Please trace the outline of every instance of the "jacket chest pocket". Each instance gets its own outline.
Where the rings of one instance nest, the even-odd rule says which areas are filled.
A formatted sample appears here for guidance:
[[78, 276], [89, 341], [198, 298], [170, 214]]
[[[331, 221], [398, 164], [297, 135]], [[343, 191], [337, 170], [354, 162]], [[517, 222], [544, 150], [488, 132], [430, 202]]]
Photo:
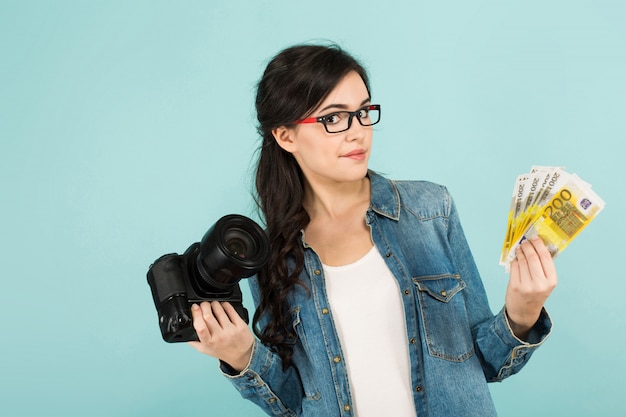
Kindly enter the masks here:
[[474, 354], [474, 345], [464, 296], [462, 292], [466, 286], [459, 275], [451, 274], [430, 276], [421, 276], [412, 279], [418, 291], [420, 310], [428, 351], [431, 356], [451, 361], [460, 362], [464, 361]]

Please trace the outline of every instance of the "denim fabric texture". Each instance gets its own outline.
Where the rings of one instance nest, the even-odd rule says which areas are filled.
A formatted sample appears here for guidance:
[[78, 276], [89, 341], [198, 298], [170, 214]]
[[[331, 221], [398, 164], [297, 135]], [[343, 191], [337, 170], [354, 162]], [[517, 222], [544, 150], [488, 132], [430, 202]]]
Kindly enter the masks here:
[[[519, 340], [511, 331], [504, 309], [494, 315], [490, 309], [483, 285], [461, 227], [454, 203], [445, 187], [424, 181], [392, 181], [370, 171], [371, 203], [366, 215], [366, 223], [371, 229], [372, 239], [398, 283], [405, 313], [414, 403], [418, 416], [441, 417], [488, 417], [497, 415], [486, 383], [501, 380], [519, 371], [526, 363], [535, 349], [542, 344], [551, 331], [551, 320], [544, 310], [526, 341]], [[252, 357], [246, 369], [237, 375], [223, 363], [221, 369], [243, 396], [258, 404], [268, 415], [318, 417], [353, 416], [350, 385], [340, 342], [333, 321], [333, 315], [325, 292], [325, 280], [321, 261], [314, 251], [303, 242], [305, 250], [305, 268], [300, 278], [311, 292], [297, 286], [289, 298], [295, 332], [293, 365], [283, 372], [281, 358], [258, 341], [254, 345]], [[258, 302], [260, 292], [255, 277], [249, 280], [254, 300]]]

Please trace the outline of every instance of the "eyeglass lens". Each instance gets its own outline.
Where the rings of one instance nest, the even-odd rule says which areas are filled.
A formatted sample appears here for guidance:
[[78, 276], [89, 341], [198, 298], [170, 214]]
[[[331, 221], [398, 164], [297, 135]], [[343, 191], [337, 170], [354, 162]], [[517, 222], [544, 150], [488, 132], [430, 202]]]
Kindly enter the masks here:
[[336, 133], [347, 130], [351, 125], [353, 117], [357, 119], [362, 126], [369, 126], [377, 123], [380, 119], [380, 110], [376, 109], [369, 109], [368, 107], [361, 109], [352, 114], [349, 112], [338, 112], [325, 117], [324, 120], [326, 128], [329, 133]]

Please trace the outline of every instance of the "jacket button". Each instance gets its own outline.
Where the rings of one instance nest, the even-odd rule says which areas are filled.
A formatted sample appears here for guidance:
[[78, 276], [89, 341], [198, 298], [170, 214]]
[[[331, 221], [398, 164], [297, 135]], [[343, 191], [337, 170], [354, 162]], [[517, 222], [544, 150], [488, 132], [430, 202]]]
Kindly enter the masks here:
[[276, 400], [276, 398], [272, 398], [274, 397], [268, 399], [269, 404], [270, 403], [274, 403]]
[[316, 275], [320, 275], [321, 273], [322, 272], [318, 269], [316, 269], [315, 271], [314, 269], [314, 274]]
[[407, 289], [405, 289], [404, 292], [405, 295], [409, 295], [410, 293], [411, 292]]
[[327, 315], [329, 312], [328, 308], [323, 308], [322, 310], [322, 314]]
[[420, 386], [418, 386], [415, 388], [416, 392], [420, 392], [422, 391], [422, 387]]
[[444, 297], [447, 297], [447, 292], [444, 290], [439, 293]]
[[391, 253], [389, 252], [387, 252], [385, 256], [388, 258], [391, 257]]
[[415, 338], [411, 338], [410, 340], [410, 344], [414, 344], [416, 343], [416, 339]]
[[337, 363], [341, 362], [341, 357], [339, 356], [335, 356], [333, 359], [334, 362]]
[[351, 406], [347, 404], [346, 405], [345, 404], [343, 408], [345, 412], [346, 410], [347, 412], [351, 410]]

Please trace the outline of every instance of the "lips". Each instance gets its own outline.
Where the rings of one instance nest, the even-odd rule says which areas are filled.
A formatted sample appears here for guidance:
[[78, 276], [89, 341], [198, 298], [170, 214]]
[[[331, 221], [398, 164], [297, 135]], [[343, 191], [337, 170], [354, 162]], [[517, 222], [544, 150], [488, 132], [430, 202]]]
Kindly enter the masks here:
[[343, 157], [357, 160], [361, 160], [365, 159], [366, 153], [366, 151], [362, 149], [357, 149], [343, 155], [341, 156]]

